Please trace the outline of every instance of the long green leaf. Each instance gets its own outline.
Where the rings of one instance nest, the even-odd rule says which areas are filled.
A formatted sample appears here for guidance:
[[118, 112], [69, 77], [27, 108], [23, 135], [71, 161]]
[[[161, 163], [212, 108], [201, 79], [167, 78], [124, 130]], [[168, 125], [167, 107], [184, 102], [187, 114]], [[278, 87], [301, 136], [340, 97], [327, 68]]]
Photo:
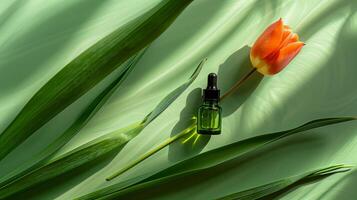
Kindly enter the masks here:
[[11, 182], [1, 187], [0, 188], [0, 199], [10, 196], [18, 192], [31, 187], [37, 184], [58, 176], [71, 170], [81, 166], [89, 162], [105, 155], [115, 149], [119, 149], [129, 142], [133, 138], [137, 136], [148, 124], [148, 119], [154, 119], [168, 107], [172, 102], [176, 100], [178, 96], [184, 92], [189, 85], [195, 80], [201, 70], [206, 59], [203, 59], [188, 80], [176, 89], [171, 92], [154, 108], [152, 112], [140, 122], [134, 124], [122, 129], [110, 133], [93, 140], [74, 149], [58, 158], [49, 161], [42, 166]]
[[294, 134], [312, 129], [329, 125], [350, 121], [357, 119], [354, 117], [341, 117], [337, 118], [327, 118], [315, 120], [311, 121], [296, 128], [284, 131], [274, 133], [266, 134], [254, 137], [227, 145], [201, 154], [191, 158], [178, 163], [164, 170], [148, 179], [153, 179], [192, 170], [205, 168], [216, 165], [228, 160], [236, 158], [236, 157], [252, 151], [271, 143], [278, 140]]
[[49, 161], [41, 167], [36, 169], [14, 181], [0, 188], [0, 199], [8, 197], [18, 192], [28, 188], [34, 185], [55, 177], [71, 170], [91, 161], [125, 145], [129, 140], [136, 136], [138, 132], [142, 131], [142, 123], [136, 123], [124, 129], [116, 131], [98, 138], [79, 147], [59, 157]]
[[[229, 195], [220, 199], [229, 199], [250, 200], [261, 199], [265, 197], [271, 196], [276, 193], [288, 188], [294, 184], [299, 183], [303, 181], [314, 180], [328, 176], [336, 173], [345, 172], [351, 169], [351, 166], [343, 165], [336, 165], [324, 168], [299, 175], [287, 178], [264, 185], [256, 187]], [[200, 169], [165, 177], [142, 183], [129, 188], [123, 190], [117, 193], [113, 193], [106, 196], [98, 197], [94, 199], [98, 199], [103, 200], [116, 199], [147, 199], [160, 190], [154, 188], [163, 188], [168, 185], [176, 185], [178, 181], [191, 180], [199, 176], [203, 176], [206, 174], [212, 174], [212, 169], [216, 167], [210, 167], [212, 168]], [[185, 187], [183, 184], [181, 187]], [[161, 191], [164, 193], [166, 191]]]
[[0, 188], [5, 185], [17, 179], [35, 169], [39, 167], [59, 149], [64, 145], [80, 131], [100, 109], [107, 101], [113, 93], [120, 85], [126, 78], [132, 70], [137, 62], [141, 58], [145, 51], [144, 50], [136, 55], [125, 64], [128, 65], [126, 72], [118, 77], [99, 94], [83, 111], [80, 115], [72, 124], [62, 135], [49, 145], [40, 153], [33, 157], [27, 162], [4, 177], [1, 177], [0, 182]]
[[245, 200], [268, 199], [273, 199], [273, 196], [277, 196], [280, 192], [294, 186], [295, 187], [312, 181], [316, 181], [320, 179], [325, 178], [330, 175], [343, 172], [349, 171], [351, 168], [351, 166], [343, 165], [336, 165], [316, 170], [306, 173], [287, 178], [277, 181], [260, 186], [249, 189], [235, 193], [219, 198], [219, 200]]
[[[184, 136], [188, 134], [196, 131], [196, 123], [195, 123], [184, 130], [180, 133], [174, 136], [169, 138], [162, 143], [158, 146], [153, 149], [152, 149], [144, 154], [136, 160], [135, 160], [127, 165], [127, 166], [114, 173], [105, 179], [108, 181], [109, 181], [119, 176], [125, 172], [129, 170], [135, 166], [139, 164], [143, 161], [169, 145], [178, 140]], [[196, 121], [195, 117], [192, 121]]]
[[187, 82], [186, 82], [179, 87], [177, 88], [164, 98], [156, 107], [146, 118], [145, 123], [147, 124], [154, 120], [157, 116], [167, 108], [183, 91], [196, 79], [200, 72], [203, 66], [207, 60], [207, 57], [200, 62], [198, 66], [193, 73]]
[[[198, 66], [188, 81], [176, 89], [171, 93], [173, 95], [169, 95], [164, 98], [158, 105], [145, 119], [145, 124], [147, 124], [154, 120], [158, 115], [170, 105], [172, 101], [178, 97], [181, 93], [180, 91], [184, 91], [193, 81], [198, 75], [202, 67], [207, 60], [208, 59], [203, 59]], [[109, 181], [111, 180], [138, 164], [145, 159], [149, 157], [156, 152], [160, 150], [169, 144], [175, 141], [179, 138], [181, 138], [180, 134], [174, 137], [169, 139], [159, 147], [158, 148], [151, 151], [144, 155], [144, 156], [125, 168], [119, 171], [107, 178], [105, 179]], [[189, 133], [193, 128], [194, 127], [190, 127], [188, 131]]]
[[119, 66], [158, 37], [193, 0], [164, 0], [156, 6], [141, 16], [124, 26], [119, 28], [89, 48], [68, 64], [44, 85], [30, 100], [0, 136], [0, 160], [51, 119], [84, 94], [117, 68], [118, 66], [123, 74], [127, 69]]
[[136, 178], [132, 181], [127, 181], [125, 184], [119, 183], [109, 186], [80, 197], [79, 199], [96, 199], [108, 196], [114, 196], [122, 190], [134, 185], [147, 182], [169, 176], [183, 174], [189, 174], [199, 170], [212, 167], [243, 155], [280, 139], [305, 131], [316, 128], [339, 123], [355, 120], [357, 119], [354, 117], [342, 117], [338, 118], [327, 118], [311, 121], [299, 127], [284, 131], [266, 134], [254, 137], [233, 143], [201, 154], [180, 162], [149, 177], [147, 176], [143, 176]]

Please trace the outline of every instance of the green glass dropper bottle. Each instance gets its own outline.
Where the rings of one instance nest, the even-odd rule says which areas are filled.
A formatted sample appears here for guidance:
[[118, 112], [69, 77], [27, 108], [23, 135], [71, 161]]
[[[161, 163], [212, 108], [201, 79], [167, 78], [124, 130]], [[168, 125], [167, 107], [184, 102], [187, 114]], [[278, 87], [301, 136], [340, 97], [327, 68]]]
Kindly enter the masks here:
[[217, 75], [214, 73], [210, 73], [208, 76], [208, 81], [207, 88], [203, 90], [203, 103], [200, 107], [198, 111], [197, 130], [198, 134], [213, 135], [217, 135], [221, 133], [221, 110], [222, 110], [220, 106], [219, 105], [220, 95], [220, 91], [217, 87]]

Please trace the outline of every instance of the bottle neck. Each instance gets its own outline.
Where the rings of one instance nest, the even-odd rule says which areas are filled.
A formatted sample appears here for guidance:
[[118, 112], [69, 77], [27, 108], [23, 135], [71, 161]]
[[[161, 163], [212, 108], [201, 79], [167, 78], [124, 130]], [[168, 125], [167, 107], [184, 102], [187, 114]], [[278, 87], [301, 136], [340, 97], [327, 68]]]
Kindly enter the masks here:
[[203, 102], [204, 105], [218, 105], [219, 103], [219, 101], [218, 100], [204, 99]]

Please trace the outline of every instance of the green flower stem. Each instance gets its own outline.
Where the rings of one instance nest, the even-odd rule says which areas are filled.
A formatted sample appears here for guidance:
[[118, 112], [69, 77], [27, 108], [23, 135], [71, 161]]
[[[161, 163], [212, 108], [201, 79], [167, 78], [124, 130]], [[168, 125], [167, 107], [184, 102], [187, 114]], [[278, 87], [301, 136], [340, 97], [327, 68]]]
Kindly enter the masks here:
[[146, 159], [150, 157], [152, 155], [169, 145], [179, 139], [186, 135], [196, 128], [196, 124], [194, 123], [187, 128], [178, 134], [174, 136], [169, 138], [155, 148], [149, 151], [140, 157], [129, 165], [117, 172], [110, 176], [105, 179], [108, 181], [109, 181], [113, 179], [127, 171]]
[[232, 94], [237, 91], [238, 88], [250, 77], [251, 77], [251, 76], [256, 70], [256, 68], [253, 68], [253, 69], [237, 82], [221, 97], [220, 100], [221, 101], [223, 100]]
[[[196, 128], [196, 120], [194, 120], [187, 128], [180, 133], [166, 140], [160, 144], [160, 145], [146, 153], [136, 160], [130, 164], [119, 171], [105, 179], [109, 181], [124, 173], [138, 164], [151, 156], [167, 146], [180, 139], [184, 136], [190, 132], [195, 128]], [[220, 99], [221, 102], [223, 100], [232, 94], [237, 91], [242, 84], [252, 76], [256, 70], [256, 68], [253, 68], [253, 69], [232, 86]]]

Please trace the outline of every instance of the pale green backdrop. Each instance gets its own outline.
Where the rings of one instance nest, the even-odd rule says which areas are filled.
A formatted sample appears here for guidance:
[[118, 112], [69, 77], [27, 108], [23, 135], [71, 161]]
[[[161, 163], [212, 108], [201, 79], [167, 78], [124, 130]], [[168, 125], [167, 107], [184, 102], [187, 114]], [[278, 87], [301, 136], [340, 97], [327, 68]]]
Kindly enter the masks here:
[[[60, 154], [101, 135], [142, 119], [165, 95], [187, 79], [202, 58], [209, 57], [198, 79], [161, 115], [119, 153], [45, 183], [18, 197], [29, 199], [69, 199], [108, 185], [147, 173], [151, 174], [189, 156], [256, 135], [291, 128], [316, 118], [357, 115], [357, 0], [195, 0], [166, 32], [151, 45], [132, 73], [119, 90], [82, 131], [61, 150]], [[0, 131], [4, 129], [31, 96], [48, 80], [66, 64], [91, 45], [110, 32], [134, 18], [161, 0], [0, 0]], [[161, 199], [210, 199], [332, 164], [357, 164], [357, 122], [351, 122], [305, 132], [266, 147], [234, 162], [233, 166], [204, 178], [200, 183], [188, 180], [180, 184], [188, 185], [182, 190], [175, 190], [175, 184], [162, 189]], [[195, 146], [174, 144], [111, 182], [105, 182], [104, 178], [181, 129], [195, 110], [200, 97], [198, 88], [205, 86], [207, 73], [215, 72], [219, 74], [219, 86], [224, 92], [249, 68], [248, 49], [265, 27], [280, 17], [292, 27], [307, 44], [296, 58], [284, 71], [273, 77], [254, 76], [242, 89], [223, 104], [224, 114], [222, 135], [203, 140]], [[30, 158], [61, 134], [78, 113], [116, 73], [63, 112], [26, 141], [0, 163], [0, 176], [7, 173]], [[334, 175], [320, 182], [302, 187], [284, 196], [283, 199], [325, 199], [356, 200], [357, 170], [346, 174]]]

